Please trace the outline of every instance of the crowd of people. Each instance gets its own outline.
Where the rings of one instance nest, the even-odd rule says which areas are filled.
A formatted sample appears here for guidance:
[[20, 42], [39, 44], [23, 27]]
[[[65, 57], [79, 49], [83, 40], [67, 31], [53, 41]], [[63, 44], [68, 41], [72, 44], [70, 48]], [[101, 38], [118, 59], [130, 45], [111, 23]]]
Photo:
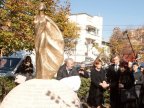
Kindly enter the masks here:
[[57, 74], [57, 79], [60, 80], [64, 78], [74, 76], [78, 76], [91, 79], [91, 82], [89, 90], [89, 94], [87, 100], [87, 104], [92, 108], [103, 108], [104, 100], [104, 95], [103, 95], [105, 90], [108, 90], [110, 94], [110, 104], [111, 108], [143, 108], [144, 106], [144, 66], [140, 66], [139, 63], [135, 62], [128, 62], [121, 60], [120, 59], [118, 55], [114, 55], [110, 64], [109, 64], [107, 68], [103, 68], [103, 63], [100, 59], [96, 59], [93, 64], [94, 65], [90, 68], [90, 72], [87, 72], [87, 70], [85, 70], [85, 65], [83, 64], [81, 64], [80, 68], [77, 70], [74, 66], [74, 60], [70, 58], [65, 61], [64, 65], [61, 66]]
[[[59, 80], [68, 79], [66, 80], [67, 84], [72, 85], [69, 83], [74, 83], [73, 86], [78, 86], [76, 87], [75, 87], [74, 91], [77, 92], [80, 86], [80, 82], [78, 77], [90, 78], [91, 80], [89, 91], [87, 99], [87, 104], [92, 108], [103, 108], [102, 106], [104, 103], [104, 90], [108, 90], [110, 94], [110, 104], [111, 108], [144, 108], [144, 66], [140, 66], [139, 63], [135, 62], [128, 62], [120, 60], [119, 56], [118, 55], [114, 55], [111, 62], [106, 69], [103, 67], [103, 63], [100, 59], [96, 59], [91, 67], [88, 72], [84, 63], [81, 64], [79, 69], [77, 69], [74, 65], [74, 60], [70, 58], [66, 59], [64, 63], [59, 69], [57, 73], [56, 79]], [[32, 75], [33, 73], [33, 66], [31, 62], [31, 58], [28, 56], [23, 62], [17, 72], [26, 77], [26, 81], [34, 77]], [[68, 81], [71, 80], [71, 82]]]

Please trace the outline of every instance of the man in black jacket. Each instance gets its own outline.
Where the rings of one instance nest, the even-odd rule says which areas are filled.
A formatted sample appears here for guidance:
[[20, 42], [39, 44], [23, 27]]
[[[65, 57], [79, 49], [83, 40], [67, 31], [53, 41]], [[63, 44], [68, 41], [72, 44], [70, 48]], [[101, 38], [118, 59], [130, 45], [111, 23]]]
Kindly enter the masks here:
[[107, 71], [107, 80], [110, 85], [110, 100], [111, 108], [118, 108], [119, 104], [119, 89], [118, 85], [119, 83], [120, 69], [119, 70], [120, 59], [118, 55], [114, 55], [112, 58], [112, 62], [113, 62], [109, 67]]
[[74, 66], [74, 60], [72, 58], [68, 58], [67, 60], [66, 58], [64, 65], [62, 65], [59, 69], [57, 74], [57, 78], [55, 79], [60, 80], [66, 77], [74, 76], [78, 76], [79, 74]]

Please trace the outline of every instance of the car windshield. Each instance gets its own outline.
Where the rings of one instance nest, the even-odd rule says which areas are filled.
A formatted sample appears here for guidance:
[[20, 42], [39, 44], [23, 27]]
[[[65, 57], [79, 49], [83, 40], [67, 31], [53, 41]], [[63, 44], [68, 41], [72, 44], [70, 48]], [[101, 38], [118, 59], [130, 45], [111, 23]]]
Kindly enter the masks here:
[[18, 64], [20, 62], [21, 58], [0, 58], [0, 72], [5, 73], [9, 71], [13, 71]]

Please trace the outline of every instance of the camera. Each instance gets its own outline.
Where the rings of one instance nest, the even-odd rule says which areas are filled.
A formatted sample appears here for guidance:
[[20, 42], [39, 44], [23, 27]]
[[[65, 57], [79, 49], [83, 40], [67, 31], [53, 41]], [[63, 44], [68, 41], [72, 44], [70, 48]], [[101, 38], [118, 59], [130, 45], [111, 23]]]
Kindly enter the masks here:
[[84, 71], [84, 69], [80, 69], [79, 71]]

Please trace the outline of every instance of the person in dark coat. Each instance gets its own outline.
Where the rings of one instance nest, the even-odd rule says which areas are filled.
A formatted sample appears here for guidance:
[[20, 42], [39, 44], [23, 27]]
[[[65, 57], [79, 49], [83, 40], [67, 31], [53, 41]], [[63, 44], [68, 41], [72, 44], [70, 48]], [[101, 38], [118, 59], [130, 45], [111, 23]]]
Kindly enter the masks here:
[[139, 104], [140, 100], [140, 92], [142, 85], [142, 72], [140, 72], [139, 65], [137, 62], [133, 63], [133, 72], [132, 70], [135, 81], [135, 89], [137, 96], [137, 107], [138, 107], [140, 103]]
[[[141, 71], [142, 75], [141, 77], [142, 85], [140, 91], [139, 104], [139, 108], [144, 108], [144, 70]], [[143, 67], [144, 69], [144, 66]]]
[[64, 64], [59, 68], [56, 79], [59, 80], [60, 80], [67, 77], [74, 76], [79, 76], [79, 74], [74, 66], [74, 60], [71, 58], [67, 58], [69, 59], [66, 59]]
[[102, 61], [98, 59], [99, 60], [95, 60], [94, 65], [91, 70], [91, 83], [89, 91], [89, 95], [87, 101], [88, 105], [95, 108], [101, 108], [104, 100], [103, 93], [105, 89], [110, 85], [106, 83], [105, 71], [102, 69]]
[[[135, 90], [134, 81], [135, 81], [134, 78], [133, 73], [129, 70], [128, 63], [124, 61], [120, 63], [120, 76], [119, 81], [120, 101], [121, 105], [120, 103], [120, 108], [136, 108], [136, 98], [137, 98]], [[127, 92], [131, 94], [131, 98], [126, 98], [127, 96], [127, 94], [124, 94]]]
[[32, 61], [30, 56], [26, 56], [26, 57], [22, 62], [22, 63], [18, 68], [16, 72], [16, 74], [21, 75], [26, 77], [26, 80], [32, 79], [33, 77], [34, 70], [33, 67]]
[[87, 71], [86, 68], [85, 64], [81, 64], [79, 70], [78, 68], [78, 72], [80, 76], [80, 77], [89, 78], [89, 73], [91, 73]]
[[119, 86], [118, 88], [120, 73], [119, 65], [120, 63], [120, 59], [118, 55], [113, 55], [112, 58], [112, 64], [108, 67], [106, 77], [107, 75], [107, 82], [111, 85], [109, 86], [110, 90], [110, 102], [111, 108], [118, 108], [119, 104]]

